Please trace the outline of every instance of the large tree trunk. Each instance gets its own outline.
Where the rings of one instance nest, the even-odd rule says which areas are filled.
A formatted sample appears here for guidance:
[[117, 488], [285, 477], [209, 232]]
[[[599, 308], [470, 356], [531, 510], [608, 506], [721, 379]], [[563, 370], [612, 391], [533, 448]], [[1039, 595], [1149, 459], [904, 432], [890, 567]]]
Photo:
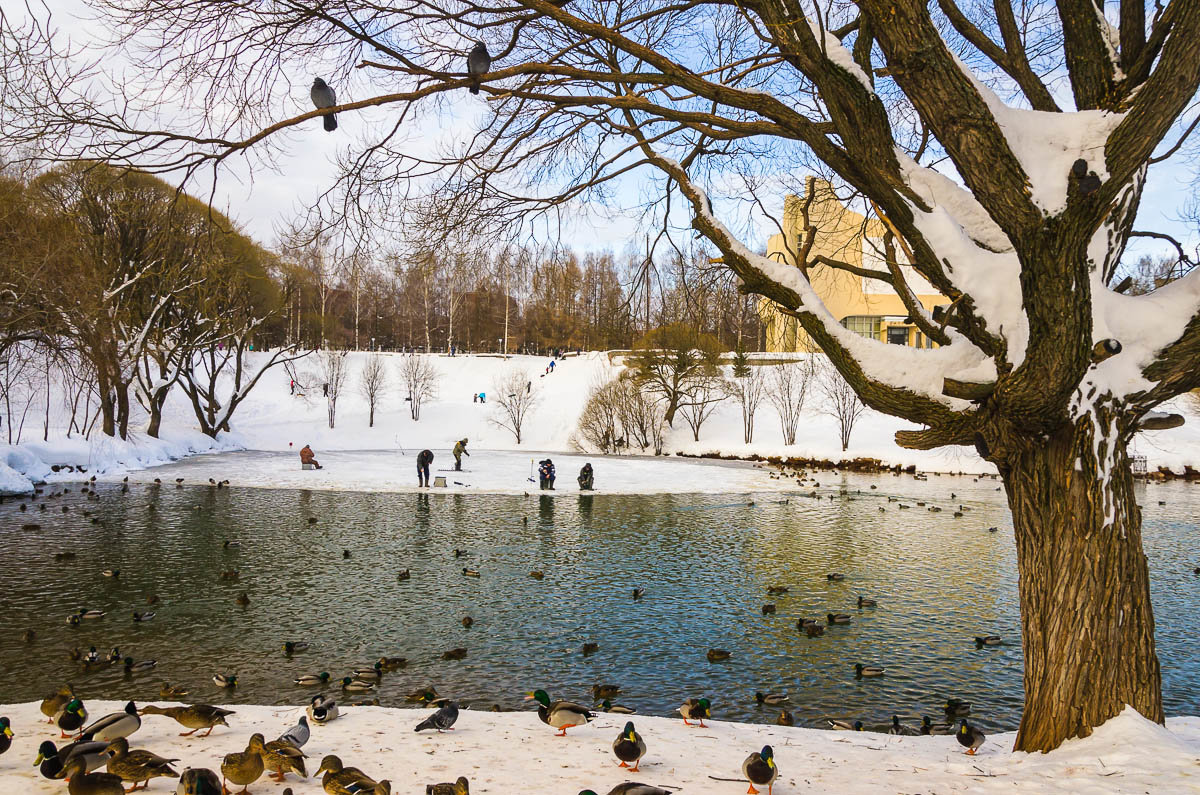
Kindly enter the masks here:
[[1020, 579], [1019, 591], [1023, 625], [1025, 707], [1015, 748], [1024, 751], [1049, 751], [1071, 737], [1083, 737], [1130, 705], [1154, 722], [1164, 722], [1147, 563], [1141, 544], [1141, 514], [1133, 493], [1133, 481], [1126, 451], [1128, 434], [1101, 412], [1102, 420], [1092, 423], [1093, 414], [1051, 435], [1003, 439], [1002, 471], [1013, 517]]

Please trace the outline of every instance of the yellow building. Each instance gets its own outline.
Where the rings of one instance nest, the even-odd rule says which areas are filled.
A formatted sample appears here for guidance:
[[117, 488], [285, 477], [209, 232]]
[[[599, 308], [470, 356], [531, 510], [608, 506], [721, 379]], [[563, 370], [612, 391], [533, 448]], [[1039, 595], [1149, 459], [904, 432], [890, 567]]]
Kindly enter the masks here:
[[[831, 313], [846, 327], [862, 335], [891, 343], [933, 348], [933, 343], [907, 319], [908, 312], [899, 296], [887, 283], [815, 262], [807, 269], [811, 284]], [[836, 196], [828, 182], [809, 177], [806, 188], [812, 199], [808, 212], [809, 222], [817, 231], [809, 259], [821, 255], [862, 268], [887, 272], [884, 250], [885, 226], [876, 218], [869, 219], [843, 205]], [[759, 304], [759, 312], [765, 327], [766, 350], [770, 352], [791, 352], [809, 350], [807, 337], [795, 318], [779, 312], [774, 302], [764, 299]], [[786, 197], [783, 222], [784, 233], [772, 235], [768, 242], [768, 256], [779, 261], [793, 262], [803, 240], [803, 207], [807, 198], [793, 196]], [[902, 263], [901, 269], [910, 287], [927, 310], [950, 302], [909, 266]], [[897, 260], [903, 263], [907, 261], [897, 244]]]

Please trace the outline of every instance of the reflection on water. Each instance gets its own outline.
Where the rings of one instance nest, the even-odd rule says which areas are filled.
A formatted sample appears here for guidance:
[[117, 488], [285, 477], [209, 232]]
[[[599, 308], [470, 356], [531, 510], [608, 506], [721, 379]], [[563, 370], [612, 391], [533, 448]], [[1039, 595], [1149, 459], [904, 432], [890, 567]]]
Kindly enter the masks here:
[[[153, 699], [162, 680], [189, 686], [197, 700], [301, 704], [311, 692], [291, 684], [298, 674], [330, 671], [336, 678], [383, 655], [408, 657], [408, 668], [385, 677], [378, 694], [383, 704], [401, 704], [404, 694], [429, 684], [475, 705], [517, 707], [524, 692], [539, 686], [558, 696], [584, 700], [595, 682], [621, 685], [620, 702], [665, 715], [688, 696], [709, 696], [717, 718], [772, 722], [778, 710], [754, 706], [753, 691], [788, 691], [798, 723], [820, 725], [830, 716], [886, 722], [894, 712], [915, 722], [952, 696], [971, 701], [978, 721], [987, 728], [1014, 728], [1021, 707], [1021, 663], [1014, 552], [1007, 509], [992, 479], [825, 476], [820, 498], [776, 495], [534, 496], [346, 493], [198, 487], [100, 487], [101, 499], [89, 502], [75, 485], [67, 495], [41, 497], [22, 513], [13, 499], [0, 506], [5, 616], [0, 641], [0, 663], [7, 672], [0, 703], [35, 699], [69, 678], [88, 697]], [[1200, 644], [1195, 635], [1200, 578], [1194, 575], [1198, 492], [1182, 483], [1144, 487], [1146, 551], [1149, 555], [1167, 714], [1195, 714], [1200, 696]], [[68, 648], [93, 646], [160, 662], [153, 673], [126, 679], [119, 666], [86, 672], [66, 657]], [[810, 640], [795, 630], [797, 617], [849, 612], [854, 621]], [[83, 606], [110, 611], [102, 620], [67, 626], [65, 616]], [[215, 688], [210, 677], [218, 671], [240, 674], [236, 696]], [[854, 680], [855, 662], [887, 666], [882, 679]], [[151, 593], [159, 597], [153, 622], [133, 623]], [[1009, 645], [977, 650], [973, 637], [999, 633]], [[306, 640], [311, 650], [287, 659], [281, 650], [285, 640]], [[732, 651], [732, 660], [711, 665], [704, 655], [713, 646]], [[467, 647], [463, 661], [443, 661], [444, 650]], [[855, 609], [858, 594], [879, 600], [879, 608]], [[599, 643], [599, 652], [585, 658], [579, 651], [586, 640]], [[221, 582], [220, 572], [238, 568], [241, 582]], [[769, 585], [788, 586], [786, 595], [765, 596]], [[30, 645], [20, 639], [26, 627], [38, 632]], [[54, 562], [62, 551], [77, 553], [75, 561]], [[642, 601], [630, 598], [635, 585], [647, 589]], [[481, 572], [479, 579], [462, 576], [464, 565]], [[234, 600], [244, 590], [251, 600], [243, 609]], [[117, 580], [100, 575], [103, 569], [121, 569]], [[777, 604], [776, 615], [761, 614], [766, 602]], [[241, 548], [225, 549], [225, 539], [240, 539]]]

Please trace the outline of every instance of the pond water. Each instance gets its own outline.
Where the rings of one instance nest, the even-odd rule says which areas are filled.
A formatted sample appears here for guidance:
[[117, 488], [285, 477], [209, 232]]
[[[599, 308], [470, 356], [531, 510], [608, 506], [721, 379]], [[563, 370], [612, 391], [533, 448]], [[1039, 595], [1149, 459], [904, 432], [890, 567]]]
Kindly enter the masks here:
[[[556, 698], [586, 699], [596, 682], [620, 685], [618, 701], [650, 714], [669, 714], [685, 697], [708, 696], [716, 718], [772, 722], [778, 710], [754, 704], [754, 691], [787, 691], [798, 723], [820, 727], [829, 716], [885, 723], [894, 712], [915, 723], [924, 714], [937, 719], [946, 697], [967, 699], [984, 728], [1015, 728], [1022, 697], [1015, 558], [1009, 515], [996, 481], [989, 478], [825, 475], [817, 499], [796, 495], [513, 496], [361, 493], [197, 487], [101, 485], [91, 501], [74, 485], [52, 487], [23, 513], [12, 498], [0, 506], [4, 619], [0, 636], [1, 704], [36, 699], [70, 679], [85, 697], [156, 699], [163, 680], [188, 686], [195, 701], [303, 704], [315, 691], [291, 684], [299, 674], [327, 671], [337, 678], [382, 656], [404, 656], [408, 667], [385, 676], [377, 694], [384, 705], [402, 705], [406, 694], [429, 684], [478, 708], [520, 706], [524, 692], [540, 687]], [[1200, 490], [1186, 484], [1140, 485], [1167, 714], [1194, 714], [1200, 710], [1200, 655], [1197, 560]], [[86, 671], [67, 657], [68, 648], [93, 646], [159, 662], [154, 672], [127, 677], [119, 665]], [[853, 622], [811, 640], [795, 629], [797, 617], [849, 612]], [[82, 606], [109, 611], [105, 618], [69, 627], [65, 617]], [[214, 672], [238, 673], [239, 687], [231, 694], [210, 682]], [[882, 679], [855, 679], [856, 662], [887, 667]], [[1007, 644], [977, 650], [973, 637], [1000, 634]], [[281, 648], [286, 640], [308, 641], [310, 650], [287, 657]], [[710, 647], [732, 652], [727, 662], [707, 662]], [[155, 609], [155, 620], [135, 624], [131, 612]], [[858, 594], [878, 600], [877, 608], [856, 609]], [[467, 648], [460, 661], [442, 660], [445, 650]], [[240, 569], [240, 582], [221, 582], [220, 573]], [[788, 594], [767, 597], [770, 585], [788, 586]], [[585, 641], [600, 645], [590, 657], [580, 653]], [[63, 550], [78, 555], [72, 562], [54, 561]], [[31, 644], [20, 639], [25, 628], [37, 630]], [[776, 615], [762, 615], [766, 602], [776, 603]], [[462, 576], [464, 566], [480, 571], [479, 578]], [[645, 598], [633, 602], [633, 588], [645, 588]], [[234, 604], [244, 590], [250, 605]]]

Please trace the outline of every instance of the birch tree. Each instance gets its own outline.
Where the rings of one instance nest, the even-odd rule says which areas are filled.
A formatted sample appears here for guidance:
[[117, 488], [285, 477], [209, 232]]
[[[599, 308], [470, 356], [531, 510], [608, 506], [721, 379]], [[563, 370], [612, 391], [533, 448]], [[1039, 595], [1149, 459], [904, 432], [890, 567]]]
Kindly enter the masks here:
[[406, 390], [406, 399], [410, 405], [410, 416], [415, 421], [419, 421], [421, 409], [424, 403], [437, 398], [440, 375], [430, 356], [416, 353], [403, 356], [400, 366], [400, 376]]
[[387, 388], [387, 373], [383, 355], [373, 354], [366, 358], [359, 377], [359, 391], [367, 402], [369, 409], [369, 427], [373, 427], [376, 408]]
[[493, 414], [491, 420], [494, 425], [512, 433], [517, 444], [521, 444], [523, 437], [525, 425], [529, 415], [539, 402], [540, 394], [532, 392], [530, 374], [514, 366], [496, 377], [493, 383]]
[[[1132, 706], [1152, 721], [1164, 721], [1147, 566], [1127, 450], [1132, 435], [1181, 421], [1151, 413], [1162, 402], [1200, 386], [1200, 277], [1196, 271], [1146, 296], [1123, 295], [1115, 277], [1148, 186], [1178, 162], [1184, 114], [1200, 87], [1200, 4], [1193, 0], [1068, 0], [974, 5], [916, 0], [772, 0], [610, 3], [504, 0], [482, 5], [423, 0], [401, 5], [349, 0], [334, 10], [311, 0], [279, 5], [229, 0], [193, 3], [115, 2], [100, 5], [123, 36], [113, 92], [92, 92], [41, 25], [10, 32], [0, 54], [9, 75], [0, 126], [9, 143], [34, 142], [53, 153], [195, 170], [253, 149], [298, 125], [313, 126], [324, 111], [307, 108], [288, 82], [316, 61], [330, 65], [329, 80], [354, 78], [355, 95], [335, 108], [345, 118], [364, 109], [393, 116], [363, 142], [343, 181], [354, 214], [399, 223], [414, 172], [432, 176], [451, 223], [499, 230], [597, 197], [618, 203], [622, 180], [638, 179], [665, 224], [684, 213], [745, 290], [774, 301], [821, 348], [867, 406], [923, 426], [896, 434], [898, 444], [915, 450], [970, 444], [1000, 471], [1012, 510], [1020, 576], [1025, 707], [1015, 746], [1024, 751], [1052, 749]], [[823, 230], [810, 224], [786, 241], [787, 256], [771, 259], [740, 238], [739, 197], [769, 203], [757, 190], [817, 170], [888, 229], [890, 253], [871, 269], [812, 252]], [[896, 291], [916, 327], [939, 347], [913, 350], [856, 335], [828, 310], [808, 279], [815, 264], [844, 269]], [[394, 133], [475, 83], [486, 103], [471, 109], [479, 128], [468, 136], [453, 131], [437, 158], [408, 148]], [[907, 274], [917, 274], [950, 301], [936, 317], [916, 300]], [[493, 68], [482, 78], [466, 74], [463, 63], [474, 38], [487, 41]], [[196, 104], [186, 116], [152, 102], [182, 91]]]
[[770, 367], [771, 373], [767, 378], [766, 393], [779, 418], [784, 444], [789, 446], [795, 443], [799, 423], [814, 370], [814, 356], [810, 353], [803, 361]]

